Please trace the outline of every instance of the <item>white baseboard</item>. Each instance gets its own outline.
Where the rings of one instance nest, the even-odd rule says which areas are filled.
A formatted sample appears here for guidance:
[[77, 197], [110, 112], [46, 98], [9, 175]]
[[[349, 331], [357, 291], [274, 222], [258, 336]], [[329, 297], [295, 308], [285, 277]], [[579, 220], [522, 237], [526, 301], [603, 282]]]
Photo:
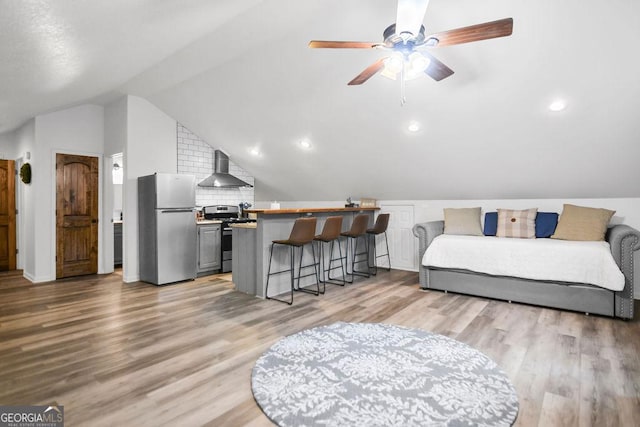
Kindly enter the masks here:
[[132, 275], [128, 276], [123, 276], [123, 282], [126, 283], [130, 283], [139, 281], [140, 279], [139, 275]]

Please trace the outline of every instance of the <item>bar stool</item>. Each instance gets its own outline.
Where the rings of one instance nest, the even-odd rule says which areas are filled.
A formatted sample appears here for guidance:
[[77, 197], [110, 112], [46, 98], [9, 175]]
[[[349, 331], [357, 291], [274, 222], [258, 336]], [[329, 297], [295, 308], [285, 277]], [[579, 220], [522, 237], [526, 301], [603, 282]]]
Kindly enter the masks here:
[[[323, 289], [321, 293], [325, 292], [326, 283], [328, 283], [340, 286], [345, 286], [346, 282], [346, 278], [341, 247], [339, 240], [341, 232], [343, 216], [331, 216], [326, 219], [321, 234], [315, 236], [314, 241], [318, 241], [320, 264], [320, 281], [323, 285]], [[324, 280], [325, 274], [324, 266], [325, 264], [325, 247], [324, 243], [330, 243], [329, 248], [329, 260], [328, 269], [326, 270], [327, 280]], [[341, 283], [333, 280], [340, 280], [331, 278], [331, 271], [341, 268], [342, 272], [342, 278]], [[334, 244], [337, 239], [338, 242], [339, 258], [333, 258], [334, 248]], [[340, 266], [336, 266], [332, 268], [332, 262], [340, 260]]]
[[[367, 268], [369, 263], [368, 260], [368, 243], [367, 234], [366, 234], [369, 218], [368, 214], [360, 214], [355, 217], [350, 230], [346, 232], [342, 232], [341, 235], [347, 238], [347, 248], [345, 258], [348, 256], [349, 250], [349, 244], [351, 241], [352, 251], [351, 274], [351, 281], [346, 281], [349, 283], [353, 283], [353, 279], [355, 275], [366, 277], [370, 277], [370, 273], [368, 267], [366, 271], [359, 271], [355, 269], [356, 264], [363, 262], [367, 262]], [[362, 236], [364, 239], [365, 251], [358, 253], [357, 251], [358, 245], [358, 241]], [[366, 255], [366, 259], [362, 259], [356, 262], [357, 257], [362, 255]]]
[[[387, 229], [389, 221], [390, 214], [379, 214], [376, 220], [374, 227], [366, 230], [368, 236], [373, 237], [373, 266], [368, 266], [374, 270], [373, 275], [377, 275], [377, 258], [387, 256], [389, 266], [386, 271], [390, 271], [390, 259], [387, 236]], [[384, 234], [387, 253], [385, 254], [377, 255], [376, 248], [376, 237], [381, 234]]]
[[[317, 265], [313, 243], [317, 220], [314, 216], [313, 218], [300, 218], [296, 219], [291, 232], [289, 238], [285, 240], [273, 240], [271, 246], [267, 279], [265, 290], [265, 298], [282, 302], [291, 305], [293, 302], [293, 295], [294, 291], [302, 291], [316, 295], [320, 294], [318, 271], [316, 270]], [[290, 272], [291, 282], [291, 293], [290, 300], [288, 301], [268, 296], [269, 276]], [[290, 269], [275, 272], [271, 273], [271, 267], [274, 245], [282, 245], [290, 247]], [[315, 274], [317, 291], [300, 288], [300, 278], [310, 276]], [[313, 264], [302, 265], [304, 253], [304, 245], [311, 244], [313, 260]], [[300, 260], [297, 278], [295, 275], [295, 248], [300, 246]], [[314, 273], [302, 275], [302, 269], [308, 267], [314, 267]], [[297, 288], [293, 285], [296, 278], [298, 282]]]

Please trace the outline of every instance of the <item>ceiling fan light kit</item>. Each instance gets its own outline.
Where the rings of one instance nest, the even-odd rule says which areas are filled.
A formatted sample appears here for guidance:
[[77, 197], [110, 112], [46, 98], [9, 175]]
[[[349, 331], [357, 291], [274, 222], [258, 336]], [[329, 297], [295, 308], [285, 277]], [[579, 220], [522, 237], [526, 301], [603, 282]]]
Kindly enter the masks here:
[[429, 0], [398, 0], [397, 17], [396, 22], [383, 30], [383, 43], [344, 41], [326, 41], [314, 40], [308, 43], [310, 48], [344, 48], [367, 49], [375, 48], [392, 52], [389, 56], [380, 59], [368, 67], [347, 84], [350, 85], [360, 85], [379, 72], [384, 76], [395, 80], [399, 77], [401, 84], [401, 104], [404, 104], [404, 82], [425, 74], [438, 81], [450, 76], [455, 72], [425, 50], [427, 49], [466, 43], [500, 37], [511, 36], [513, 27], [513, 19], [509, 18], [446, 31], [426, 36], [423, 22]]

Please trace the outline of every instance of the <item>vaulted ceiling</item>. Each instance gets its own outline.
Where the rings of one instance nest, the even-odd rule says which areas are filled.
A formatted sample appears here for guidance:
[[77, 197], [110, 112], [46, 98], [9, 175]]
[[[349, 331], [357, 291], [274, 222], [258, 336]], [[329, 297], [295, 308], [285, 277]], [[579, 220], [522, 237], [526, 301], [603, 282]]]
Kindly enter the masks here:
[[[144, 97], [217, 148], [221, 148], [256, 177], [256, 197], [261, 200], [339, 200], [348, 196], [401, 199], [640, 197], [640, 120], [640, 58], [635, 54], [640, 37], [640, 3], [633, 0], [594, 1], [566, 0], [431, 0], [424, 23], [429, 33], [513, 16], [515, 28], [511, 37], [433, 49], [429, 52], [453, 69], [456, 74], [438, 83], [427, 77], [407, 82], [406, 105], [400, 106], [400, 83], [377, 75], [361, 86], [349, 87], [346, 83], [385, 53], [378, 50], [313, 50], [306, 47], [310, 39], [382, 41], [382, 31], [395, 20], [396, 0], [282, 0], [186, 1], [114, 0], [81, 2], [65, 1], [4, 2], [0, 16], [0, 131], [7, 130], [40, 113], [84, 102], [108, 102], [123, 93]], [[566, 110], [551, 113], [547, 106], [558, 97], [566, 101]], [[420, 124], [417, 133], [406, 130], [411, 121]], [[303, 151], [298, 143], [307, 138], [312, 148]]]

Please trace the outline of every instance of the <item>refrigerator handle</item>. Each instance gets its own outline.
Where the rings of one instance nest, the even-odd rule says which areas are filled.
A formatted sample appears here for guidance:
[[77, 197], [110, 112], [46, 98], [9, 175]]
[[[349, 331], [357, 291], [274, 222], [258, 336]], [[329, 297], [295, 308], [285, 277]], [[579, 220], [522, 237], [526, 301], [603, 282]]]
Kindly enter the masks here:
[[190, 212], [194, 212], [194, 209], [172, 209], [168, 210], [162, 210], [159, 212], [164, 213], [177, 213]]

